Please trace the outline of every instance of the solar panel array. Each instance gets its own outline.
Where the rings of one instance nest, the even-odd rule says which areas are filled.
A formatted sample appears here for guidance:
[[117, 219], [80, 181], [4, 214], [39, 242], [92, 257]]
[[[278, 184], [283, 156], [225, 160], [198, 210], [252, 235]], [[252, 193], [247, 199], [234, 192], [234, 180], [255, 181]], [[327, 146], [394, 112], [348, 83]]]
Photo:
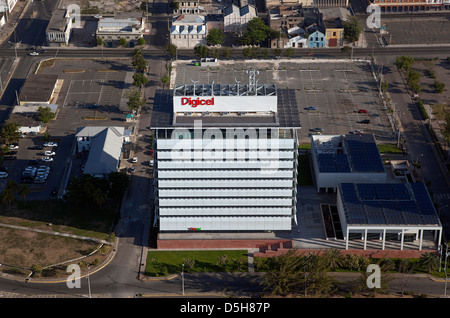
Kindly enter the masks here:
[[318, 156], [319, 168], [320, 172], [351, 172], [350, 167], [347, 156], [346, 154], [319, 154]]
[[365, 134], [360, 135], [346, 135], [345, 138], [348, 152], [351, 163], [354, 171], [361, 172], [384, 172], [384, 166], [377, 147], [375, 139], [373, 135]]
[[382, 224], [405, 225], [434, 225], [439, 224], [439, 219], [433, 205], [430, 197], [426, 188], [423, 184], [415, 183], [411, 184], [411, 190], [404, 183], [385, 184], [364, 184], [342, 183], [340, 187], [348, 224]]

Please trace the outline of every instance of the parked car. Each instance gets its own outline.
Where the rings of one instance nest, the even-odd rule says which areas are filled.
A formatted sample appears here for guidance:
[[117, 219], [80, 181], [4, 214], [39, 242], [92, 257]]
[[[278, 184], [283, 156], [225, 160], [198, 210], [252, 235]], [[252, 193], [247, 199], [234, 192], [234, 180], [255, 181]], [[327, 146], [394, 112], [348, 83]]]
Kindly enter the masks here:
[[135, 167], [129, 167], [128, 170], [129, 173], [134, 173], [135, 171]]
[[8, 147], [9, 149], [14, 150], [19, 148], [19, 145], [16, 143], [15, 143], [8, 145]]
[[39, 160], [31, 160], [27, 162], [29, 163], [27, 164], [32, 165], [37, 165], [41, 163]]
[[364, 109], [360, 109], [359, 108], [358, 113], [368, 113], [368, 110]]
[[306, 109], [304, 110], [317, 110], [317, 107], [313, 106], [309, 106], [304, 108]]
[[0, 171], [0, 178], [7, 178], [8, 177], [8, 173], [3, 171]]
[[366, 120], [362, 120], [361, 123], [364, 124], [370, 124], [370, 120], [368, 119], [364, 119]]
[[44, 147], [41, 145], [37, 145], [35, 146], [30, 147], [27, 149], [34, 150], [42, 150]]
[[45, 147], [56, 147], [59, 145], [55, 142], [47, 142], [42, 145]]
[[8, 172], [8, 168], [6, 167], [0, 167], [0, 172]]
[[38, 56], [39, 54], [39, 53], [35, 51], [33, 52], [28, 53], [28, 55], [33, 56]]
[[42, 49], [37, 52], [41, 53], [46, 53], [46, 50], [44, 49]]
[[44, 154], [46, 156], [54, 156], [55, 154], [55, 152], [53, 151], [45, 151]]
[[323, 132], [323, 128], [318, 127], [313, 129], [310, 131], [317, 132]]
[[36, 50], [35, 46], [32, 46], [25, 49], [28, 50], [35, 51]]
[[132, 159], [132, 163], [137, 163], [138, 159], [137, 157], [133, 157]]
[[53, 159], [52, 157], [44, 157], [43, 156], [42, 161], [46, 162], [50, 162], [54, 160]]

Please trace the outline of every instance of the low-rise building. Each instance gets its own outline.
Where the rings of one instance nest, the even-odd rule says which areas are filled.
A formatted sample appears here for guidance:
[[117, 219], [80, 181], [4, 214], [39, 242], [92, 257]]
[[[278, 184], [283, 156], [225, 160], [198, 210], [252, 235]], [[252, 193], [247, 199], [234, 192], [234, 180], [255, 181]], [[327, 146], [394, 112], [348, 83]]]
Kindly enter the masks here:
[[11, 13], [18, 1], [19, 0], [4, 0], [0, 1], [0, 12], [6, 12], [7, 14]]
[[62, 80], [58, 80], [58, 75], [54, 74], [32, 74], [28, 76], [28, 77], [18, 96], [19, 101], [18, 102], [19, 105], [34, 104], [44, 106], [50, 104], [56, 100], [56, 92], [57, 88], [61, 85]]
[[251, 5], [246, 5], [242, 7], [239, 7], [234, 4], [232, 4], [224, 8], [223, 17], [224, 15], [224, 32], [229, 33], [237, 33], [244, 32], [246, 29], [247, 23], [257, 16], [257, 11], [255, 7]]
[[335, 47], [342, 46], [343, 44], [343, 36], [344, 30], [342, 21], [338, 18], [333, 18], [335, 19], [324, 19], [325, 32], [326, 38], [326, 46], [329, 47]]
[[68, 45], [72, 31], [72, 19], [69, 14], [69, 12], [65, 9], [58, 9], [53, 13], [46, 30], [46, 40], [50, 46], [55, 45]]
[[408, 1], [396, 0], [375, 0], [371, 1], [367, 0], [367, 4], [375, 4], [379, 6], [381, 12], [414, 12], [423, 11], [421, 12], [429, 11], [433, 11], [450, 10], [450, 0], [412, 0]]
[[77, 152], [89, 151], [88, 157], [84, 169], [84, 173], [94, 175], [92, 176], [102, 178], [107, 176], [109, 173], [118, 171], [120, 164], [123, 144], [129, 140], [129, 131], [123, 127], [101, 126], [91, 126], [78, 128], [75, 136], [77, 144]]
[[207, 27], [205, 16], [199, 15], [184, 14], [173, 18], [172, 24], [170, 32], [170, 42], [179, 48], [192, 48], [198, 45], [206, 45]]
[[306, 32], [308, 33], [308, 47], [311, 48], [316, 48], [325, 47], [326, 45], [326, 38], [324, 32], [325, 32], [324, 28], [323, 28], [316, 24], [315, 24], [306, 28]]
[[120, 45], [121, 39], [125, 39], [127, 46], [134, 47], [138, 41], [143, 36], [145, 28], [145, 17], [142, 13], [126, 12], [117, 12], [114, 17], [110, 17], [100, 18], [97, 27], [97, 39], [101, 39], [106, 46], [111, 47]]
[[58, 109], [58, 105], [54, 104], [44, 105], [46, 106], [31, 104], [20, 106], [18, 105], [14, 107], [8, 120], [10, 122], [12, 122], [19, 126], [19, 132], [23, 134], [32, 133], [41, 133], [45, 129], [43, 123], [39, 119], [39, 107], [49, 107], [51, 112], [56, 115]]

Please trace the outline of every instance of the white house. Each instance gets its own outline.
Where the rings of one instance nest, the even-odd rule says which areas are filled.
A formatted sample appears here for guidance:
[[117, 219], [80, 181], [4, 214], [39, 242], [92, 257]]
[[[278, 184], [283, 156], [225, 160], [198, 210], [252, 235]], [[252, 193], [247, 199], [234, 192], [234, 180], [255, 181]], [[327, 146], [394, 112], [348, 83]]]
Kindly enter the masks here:
[[46, 37], [47, 41], [50, 45], [55, 44], [63, 44], [68, 45], [72, 31], [72, 19], [69, 14], [69, 12], [65, 9], [58, 9], [53, 13], [46, 30]]
[[171, 43], [175, 45], [179, 48], [192, 48], [198, 45], [206, 45], [207, 27], [205, 16], [199, 15], [187, 14], [183, 14], [173, 19], [170, 34], [170, 39]]
[[85, 165], [84, 172], [86, 174], [90, 174], [96, 177], [105, 177], [111, 172], [117, 171], [119, 168], [121, 158], [123, 142], [127, 142], [130, 132], [123, 127], [103, 126], [90, 126], [88, 127], [83, 127], [78, 129], [75, 135], [78, 152], [89, 151], [88, 158]]

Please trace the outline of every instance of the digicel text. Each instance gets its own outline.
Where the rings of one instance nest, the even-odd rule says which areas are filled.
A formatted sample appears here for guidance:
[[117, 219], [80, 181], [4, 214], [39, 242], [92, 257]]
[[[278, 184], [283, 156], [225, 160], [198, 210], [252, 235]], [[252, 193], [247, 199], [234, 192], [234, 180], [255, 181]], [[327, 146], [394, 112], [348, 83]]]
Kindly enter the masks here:
[[201, 98], [194, 99], [187, 97], [185, 97], [181, 99], [181, 104], [184, 105], [190, 105], [194, 108], [198, 106], [199, 105], [214, 105], [214, 97], [213, 97], [209, 99], [199, 99]]

